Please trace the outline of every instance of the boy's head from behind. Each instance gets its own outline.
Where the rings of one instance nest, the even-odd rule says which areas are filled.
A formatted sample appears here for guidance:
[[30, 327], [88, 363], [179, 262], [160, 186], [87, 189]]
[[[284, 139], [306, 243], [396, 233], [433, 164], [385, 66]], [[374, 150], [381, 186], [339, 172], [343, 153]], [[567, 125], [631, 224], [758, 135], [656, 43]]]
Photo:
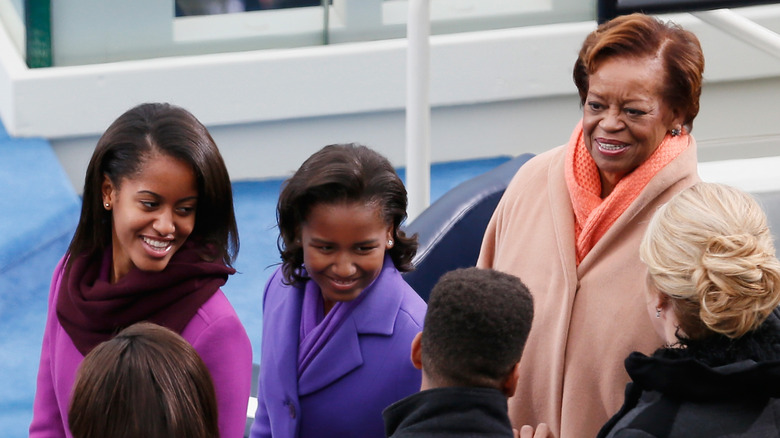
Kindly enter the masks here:
[[531, 327], [533, 316], [533, 300], [526, 286], [517, 277], [490, 269], [466, 268], [452, 271], [442, 276], [431, 292], [423, 332], [414, 340], [412, 348], [412, 359], [416, 366], [422, 367], [424, 376], [423, 389], [435, 387], [457, 386], [497, 388], [508, 395], [513, 394], [517, 378], [516, 369]]

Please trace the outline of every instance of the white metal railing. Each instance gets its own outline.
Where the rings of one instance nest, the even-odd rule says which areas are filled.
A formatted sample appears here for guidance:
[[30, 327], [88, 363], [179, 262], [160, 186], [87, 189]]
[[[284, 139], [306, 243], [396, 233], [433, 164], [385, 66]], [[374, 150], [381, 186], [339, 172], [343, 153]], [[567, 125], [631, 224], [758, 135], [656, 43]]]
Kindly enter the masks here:
[[719, 10], [693, 12], [692, 14], [703, 21], [739, 39], [780, 59], [780, 34], [758, 24], [728, 9], [721, 9]]

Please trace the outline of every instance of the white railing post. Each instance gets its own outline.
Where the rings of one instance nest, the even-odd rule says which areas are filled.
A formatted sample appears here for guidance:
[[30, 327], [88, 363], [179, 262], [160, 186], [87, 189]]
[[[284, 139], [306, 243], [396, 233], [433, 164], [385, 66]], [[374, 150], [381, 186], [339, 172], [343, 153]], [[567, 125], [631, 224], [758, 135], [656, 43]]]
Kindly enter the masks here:
[[430, 59], [429, 41], [430, 31], [430, 7], [429, 0], [409, 0], [407, 28], [406, 107], [406, 183], [409, 201], [408, 210], [408, 220], [411, 221], [427, 208], [430, 203], [430, 103], [429, 95]]

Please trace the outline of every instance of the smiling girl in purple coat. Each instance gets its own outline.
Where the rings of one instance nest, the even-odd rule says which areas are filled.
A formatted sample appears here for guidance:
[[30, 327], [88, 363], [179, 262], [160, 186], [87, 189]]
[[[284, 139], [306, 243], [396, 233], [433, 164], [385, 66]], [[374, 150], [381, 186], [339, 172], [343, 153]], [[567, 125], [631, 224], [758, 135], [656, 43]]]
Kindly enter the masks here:
[[386, 158], [364, 146], [354, 145], [330, 145], [311, 156], [283, 186], [277, 208], [282, 263], [266, 285], [263, 303], [263, 335], [257, 411], [251, 431], [251, 438], [338, 437], [384, 437], [382, 410], [391, 403], [419, 390], [422, 375], [410, 362], [410, 342], [422, 328], [426, 304], [403, 279], [400, 272], [412, 269], [411, 261], [417, 250], [416, 236], [409, 237], [398, 227], [406, 216], [407, 196], [403, 184]]
[[217, 394], [220, 437], [225, 438], [243, 437], [251, 378], [251, 346], [243, 326], [220, 288], [235, 271], [231, 266], [239, 245], [232, 200], [232, 188], [225, 165], [215, 143], [204, 126], [189, 111], [167, 104], [142, 104], [126, 112], [111, 125], [99, 140], [86, 172], [80, 221], [67, 252], [54, 271], [49, 298], [49, 308], [43, 341], [30, 437], [71, 437], [67, 421], [68, 405], [77, 370], [85, 355], [124, 328], [140, 321], [149, 321], [168, 328], [179, 334], [193, 346], [209, 369]]

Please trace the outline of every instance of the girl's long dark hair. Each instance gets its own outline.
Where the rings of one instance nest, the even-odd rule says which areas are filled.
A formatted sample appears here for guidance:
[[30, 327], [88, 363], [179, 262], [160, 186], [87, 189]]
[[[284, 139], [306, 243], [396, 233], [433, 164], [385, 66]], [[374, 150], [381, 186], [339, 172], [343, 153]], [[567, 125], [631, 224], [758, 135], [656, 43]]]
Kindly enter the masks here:
[[100, 254], [111, 244], [112, 232], [111, 213], [103, 207], [102, 186], [106, 177], [119, 191], [124, 180], [139, 174], [146, 161], [155, 153], [167, 155], [189, 164], [195, 173], [198, 193], [195, 226], [189, 239], [195, 240], [204, 259], [220, 260], [230, 267], [239, 251], [239, 240], [233, 205], [232, 188], [228, 173], [220, 152], [205, 126], [185, 109], [165, 103], [146, 103], [130, 109], [113, 122], [99, 140], [86, 171], [80, 220], [68, 250], [71, 262], [77, 256], [94, 256]]

